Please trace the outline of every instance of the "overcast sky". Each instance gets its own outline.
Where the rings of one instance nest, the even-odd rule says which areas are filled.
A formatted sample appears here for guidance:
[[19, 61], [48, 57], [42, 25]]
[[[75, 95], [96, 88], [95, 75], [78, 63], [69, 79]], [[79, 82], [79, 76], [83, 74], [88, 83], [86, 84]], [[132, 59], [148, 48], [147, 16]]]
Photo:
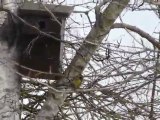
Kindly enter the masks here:
[[[123, 22], [131, 25], [136, 26], [141, 29], [148, 33], [154, 37], [156, 37], [158, 40], [158, 34], [153, 33], [155, 32], [159, 32], [160, 28], [159, 20], [158, 16], [152, 11], [146, 10], [137, 11], [125, 10], [124, 11], [121, 15]], [[129, 35], [124, 29], [113, 29], [109, 34], [109, 42], [113, 42], [118, 40], [116, 39], [122, 40], [122, 43], [130, 45], [132, 44], [134, 38]], [[75, 14], [75, 13], [71, 15], [72, 19], [78, 23], [82, 23], [80, 25], [75, 23], [72, 24], [73, 27], [78, 27], [88, 24], [89, 26], [88, 19], [85, 14]], [[74, 29], [71, 31], [75, 36], [84, 37], [84, 39], [90, 30], [90, 28], [87, 28], [83, 29]], [[59, 2], [64, 1], [63, 4], [66, 5], [83, 4], [93, 0], [58, 0]], [[88, 6], [91, 8], [92, 8], [96, 5], [91, 3], [90, 3], [79, 7], [75, 7], [74, 11], [83, 11], [88, 10], [84, 7]], [[95, 20], [95, 14], [93, 9], [89, 14], [91, 21], [94, 22]], [[144, 39], [143, 42], [145, 43], [146, 47], [152, 47], [152, 45]], [[145, 8], [150, 9], [150, 6], [146, 4], [141, 7], [143, 9]], [[132, 35], [137, 39], [141, 38], [140, 37], [139, 35], [135, 34]], [[118, 18], [116, 22], [120, 22], [120, 20]], [[73, 22], [72, 20], [67, 23]], [[137, 2], [141, 2], [140, 0]], [[130, 0], [133, 1], [135, 0]], [[98, 0], [100, 1], [102, 0]], [[95, 1], [97, 0], [94, 0]]]
[[[160, 28], [159, 19], [157, 15], [156, 15], [154, 11], [148, 10], [134, 11], [128, 10], [124, 10], [124, 11], [121, 15], [123, 22], [131, 25], [136, 26], [148, 33], [154, 37], [158, 38], [158, 34], [153, 33], [155, 32], [159, 32]], [[132, 44], [133, 38], [125, 31], [127, 30], [121, 29], [115, 29], [111, 31], [109, 35], [109, 41], [112, 42], [117, 41], [117, 39], [124, 39], [121, 41], [125, 44]], [[84, 24], [84, 23], [88, 22], [88, 20], [86, 16], [83, 13], [81, 18], [80, 14], [73, 14], [72, 18], [73, 17], [75, 21], [80, 22]], [[79, 30], [77, 28], [77, 32], [75, 29], [74, 32], [75, 34], [79, 34], [83, 36], [87, 35], [90, 30], [91, 29]], [[76, 5], [79, 1], [79, 4], [87, 1], [87, 0], [68, 0], [66, 3], [70, 5], [69, 3], [76, 3]], [[94, 21], [95, 20], [94, 11], [91, 11], [89, 14], [92, 21]], [[78, 11], [85, 11], [86, 9], [82, 7], [77, 7], [73, 10]], [[145, 43], [146, 47], [150, 47], [152, 46], [148, 41], [144, 39], [143, 42]], [[146, 9], [150, 9], [150, 6], [146, 4], [142, 7], [141, 8], [143, 9], [148, 8]], [[139, 35], [135, 34], [133, 34], [135, 38], [139, 39], [140, 37]], [[116, 22], [120, 22], [120, 19], [117, 19]], [[89, 4], [87, 5], [94, 6], [93, 4]]]

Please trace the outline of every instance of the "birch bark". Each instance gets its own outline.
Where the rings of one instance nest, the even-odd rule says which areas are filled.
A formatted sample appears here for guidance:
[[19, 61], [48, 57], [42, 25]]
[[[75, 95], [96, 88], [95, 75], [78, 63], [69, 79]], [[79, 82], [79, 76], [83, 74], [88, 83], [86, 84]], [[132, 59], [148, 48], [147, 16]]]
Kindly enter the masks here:
[[[19, 120], [19, 101], [20, 89], [19, 88], [20, 84], [18, 78], [18, 77], [16, 74], [16, 69], [15, 65], [12, 64], [12, 59], [15, 59], [16, 57], [17, 52], [15, 48], [14, 47], [10, 48], [8, 46], [8, 39], [4, 39], [3, 34], [1, 34], [0, 39], [0, 120]], [[16, 13], [17, 6], [17, 1], [15, 0], [3, 0], [1, 4], [1, 6], [3, 9], [7, 9], [12, 12]], [[2, 25], [3, 26], [7, 20], [7, 15], [8, 13], [1, 11], [0, 10], [1, 23], [0, 21], [1, 25], [0, 29], [2, 30], [3, 29]], [[6, 33], [4, 34], [7, 34], [9, 36], [11, 35]]]

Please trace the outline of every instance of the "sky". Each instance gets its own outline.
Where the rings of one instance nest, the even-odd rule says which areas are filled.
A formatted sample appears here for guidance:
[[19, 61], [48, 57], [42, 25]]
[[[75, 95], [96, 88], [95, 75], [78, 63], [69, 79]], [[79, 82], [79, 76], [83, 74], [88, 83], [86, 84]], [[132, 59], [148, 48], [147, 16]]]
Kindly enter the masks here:
[[[133, 26], [135, 26], [141, 29], [149, 34], [153, 37], [157, 38], [158, 40], [159, 35], [156, 33], [154, 32], [159, 32], [160, 30], [160, 22], [158, 17], [155, 13], [154, 11], [148, 10], [135, 11], [129, 10], [127, 9], [122, 12], [121, 17], [123, 22]], [[144, 43], [147, 48], [152, 48], [152, 46], [148, 41], [143, 38], [141, 38], [138, 34], [132, 33], [131, 33], [134, 37], [135, 38], [132, 37], [123, 29], [113, 29], [109, 34], [108, 42], [114, 42], [118, 40], [116, 39], [122, 39], [122, 44], [129, 45], [131, 45], [133, 41], [133, 38], [140, 39], [138, 40], [137, 45], [139, 44], [138, 42], [142, 39]], [[75, 14], [75, 13], [71, 15], [74, 20], [79, 23], [84, 24], [88, 23], [88, 20], [85, 14]], [[73, 35], [74, 34], [83, 37], [87, 35], [90, 30], [90, 28], [86, 29], [74, 29]], [[79, 0], [75, 1], [73, 0], [69, 0], [65, 3], [68, 5], [69, 5], [80, 2], [78, 3], [80, 4], [84, 2], [90, 1], [92, 0]], [[95, 14], [93, 10], [89, 13], [89, 14], [91, 21], [95, 21]], [[87, 10], [83, 7], [75, 7], [74, 11], [84, 11]], [[141, 8], [142, 9], [151, 9], [151, 8], [148, 4], [144, 4]], [[117, 22], [121, 22], [119, 18], [115, 21]], [[89, 5], [94, 7], [94, 4], [88, 4], [89, 7]]]
[[[121, 19], [122, 17], [123, 22], [131, 25], [136, 26], [153, 36], [158, 38], [158, 34], [157, 36], [154, 32], [158, 32], [160, 30], [159, 19], [157, 15], [156, 15], [154, 11], [149, 10], [145, 10], [135, 11], [129, 10], [127, 9], [126, 11], [125, 9], [121, 15]], [[86, 4], [82, 6], [81, 4], [83, 4], [89, 2], [95, 1], [96, 3], [96, 0], [56, 0], [54, 1], [59, 1], [59, 3], [63, 1], [63, 5], [67, 5], [71, 6], [76, 4], [80, 4], [81, 6], [82, 7], [78, 6], [77, 5], [74, 9], [74, 13], [75, 11], [77, 12], [89, 10], [85, 7], [92, 8], [94, 8], [95, 4], [91, 3]], [[86, 15], [77, 13], [75, 13], [71, 15], [72, 19], [73, 17], [75, 21], [81, 23], [81, 24], [88, 23], [88, 19], [87, 19]], [[95, 15], [94, 10], [92, 10], [89, 12], [89, 16], [91, 20], [91, 21], [95, 21]], [[117, 33], [115, 34], [114, 32], [114, 36], [112, 35], [113, 39], [115, 36], [115, 38], [119, 36], [120, 34], [123, 35], [123, 32], [119, 32], [119, 30], [112, 30], [112, 32], [114, 31]], [[151, 9], [151, 8], [148, 4], [144, 4], [140, 9]], [[85, 36], [87, 35], [90, 30], [91, 29], [88, 29], [84, 32], [80, 34], [83, 34]], [[117, 18], [116, 22], [120, 22], [119, 18], [118, 20]], [[47, 1], [49, 0], [45, 0], [43, 1]], [[79, 31], [76, 33], [80, 33]], [[130, 1], [133, 2], [133, 0]], [[103, 0], [98, 0], [101, 1]], [[142, 0], [138, 0], [140, 1]]]
[[[158, 40], [158, 34], [154, 33], [157, 32], [159, 32], [160, 28], [160, 26], [159, 22], [160, 22], [158, 17], [155, 13], [155, 12], [147, 10], [137, 11], [131, 11], [131, 10], [126, 12], [126, 10], [121, 14], [123, 22], [133, 26], [135, 26], [146, 32], [151, 35], [151, 36], [157, 38]], [[111, 32], [113, 32], [110, 36], [115, 37], [112, 34], [115, 34], [115, 31], [120, 37], [120, 33], [122, 36], [122, 32], [117, 32], [119, 31], [115, 30]], [[145, 40], [143, 40], [146, 46], [147, 47], [151, 47], [151, 43], [150, 45], [148, 41], [147, 43], [147, 40], [143, 39]], [[123, 35], [127, 37], [127, 39], [128, 39], [129, 35], [128, 36], [124, 29], [120, 31], [124, 31]], [[144, 5], [146, 6], [142, 8], [149, 8], [150, 10], [150, 6], [146, 5]], [[136, 38], [140, 38], [136, 33], [136, 35], [134, 34]], [[133, 41], [132, 40], [127, 40], [128, 42], [129, 44], [129, 41]], [[116, 21], [119, 22], [119, 20]], [[130, 39], [134, 39], [132, 38], [131, 38]]]

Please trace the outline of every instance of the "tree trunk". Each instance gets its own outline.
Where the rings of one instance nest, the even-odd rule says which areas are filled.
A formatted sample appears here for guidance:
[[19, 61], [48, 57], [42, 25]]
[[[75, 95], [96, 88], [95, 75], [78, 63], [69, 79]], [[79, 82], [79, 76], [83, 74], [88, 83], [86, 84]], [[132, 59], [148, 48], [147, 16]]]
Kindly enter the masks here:
[[[8, 24], [8, 17], [7, 13], [1, 11], [0, 14], [1, 19], [0, 24], [1, 22], [0, 30], [1, 34], [0, 35], [0, 120], [19, 120], [19, 105], [20, 85], [18, 77], [16, 73], [16, 68], [14, 64], [13, 63], [13, 59], [17, 58], [16, 57], [17, 52], [14, 46], [10, 46], [9, 48], [9, 42], [14, 42], [15, 39], [13, 37], [13, 39], [11, 38], [12, 34], [17, 34], [14, 32], [15, 33], [10, 33], [13, 32], [9, 30], [11, 26], [7, 26]], [[16, 13], [17, 5], [17, 1], [15, 0], [3, 0], [3, 2], [1, 4], [2, 10], [5, 9], [6, 9], [12, 12]], [[7, 32], [2, 32], [5, 31]], [[4, 18], [4, 22], [3, 20]]]
[[1, 50], [0, 57], [0, 120], [19, 120], [19, 93], [20, 95], [19, 88], [19, 82], [15, 73], [16, 70], [14, 65], [12, 63], [14, 62], [11, 60], [14, 55], [15, 58], [15, 51], [14, 49], [10, 50], [9, 51], [8, 46], [6, 42], [4, 42], [0, 41], [0, 52]]
[[[129, 0], [113, 0], [103, 13], [102, 12], [102, 17], [100, 17], [101, 25], [96, 25], [96, 23], [88, 35], [80, 48], [72, 61], [70, 65], [66, 70], [64, 74], [70, 79], [71, 78], [73, 78], [82, 73], [84, 69], [94, 53], [101, 43], [104, 38], [109, 32], [113, 24], [122, 11], [128, 4]], [[67, 95], [65, 94], [67, 93], [60, 93], [53, 91], [52, 92], [53, 96], [51, 95], [48, 97], [44, 106], [37, 116], [36, 120], [53, 120], [54, 115], [58, 114], [59, 108], [63, 103]], [[63, 83], [65, 83], [67, 79], [66, 80], [65, 78], [60, 81]]]

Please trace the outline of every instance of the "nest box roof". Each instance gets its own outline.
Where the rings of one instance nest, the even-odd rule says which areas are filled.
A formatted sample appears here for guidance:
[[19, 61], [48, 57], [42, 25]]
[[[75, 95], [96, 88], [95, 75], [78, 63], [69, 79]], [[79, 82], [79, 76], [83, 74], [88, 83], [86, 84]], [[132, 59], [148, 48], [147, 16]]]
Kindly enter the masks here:
[[46, 9], [45, 7], [47, 7], [50, 11], [58, 16], [67, 17], [73, 12], [74, 7], [70, 6], [57, 5], [49, 4], [45, 4], [43, 5], [39, 3], [27, 2], [24, 3], [20, 6], [18, 11], [19, 15], [49, 15], [49, 13]]

